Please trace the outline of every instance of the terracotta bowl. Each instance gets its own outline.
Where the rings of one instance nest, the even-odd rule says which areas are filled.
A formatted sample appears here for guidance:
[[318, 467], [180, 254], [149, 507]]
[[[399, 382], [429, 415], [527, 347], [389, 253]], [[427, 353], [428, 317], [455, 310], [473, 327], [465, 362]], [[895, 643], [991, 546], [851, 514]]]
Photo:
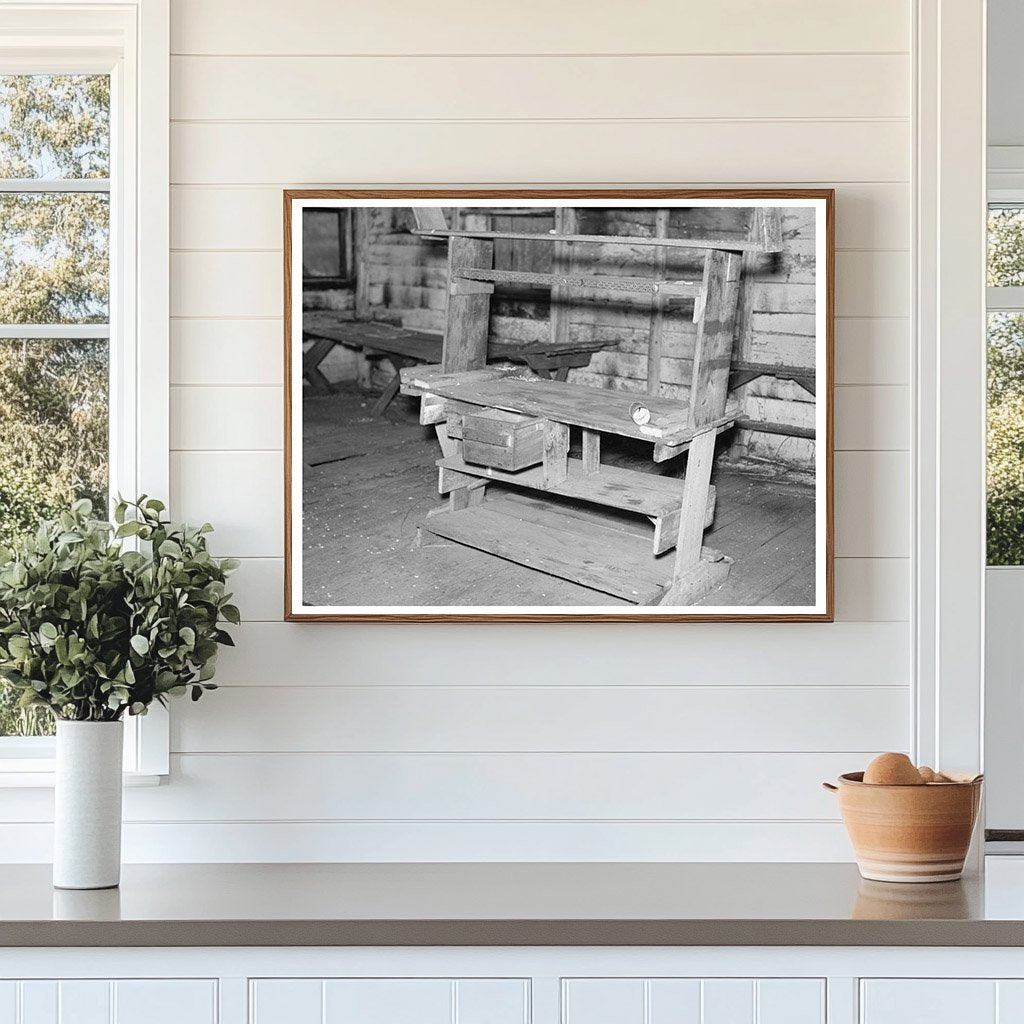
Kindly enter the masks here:
[[922, 785], [876, 785], [863, 783], [863, 772], [841, 774], [838, 786], [823, 784], [826, 789], [838, 793], [840, 811], [851, 841], [861, 875], [875, 881], [922, 883], [957, 880], [961, 875], [979, 810], [983, 777], [965, 777], [963, 781]]

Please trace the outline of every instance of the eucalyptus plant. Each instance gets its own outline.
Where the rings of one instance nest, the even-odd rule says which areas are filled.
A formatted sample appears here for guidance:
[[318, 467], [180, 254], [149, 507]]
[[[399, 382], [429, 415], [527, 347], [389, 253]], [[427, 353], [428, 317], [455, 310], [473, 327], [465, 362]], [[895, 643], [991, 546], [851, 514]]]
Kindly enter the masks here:
[[36, 531], [23, 537], [12, 549], [0, 549], [0, 677], [19, 691], [22, 707], [47, 706], [57, 718], [79, 721], [117, 721], [125, 714], [145, 714], [153, 700], [166, 706], [168, 696], [189, 694], [194, 701], [211, 688], [219, 645], [234, 645], [221, 623], [239, 623], [239, 612], [226, 591], [227, 575], [240, 564], [234, 559], [215, 559], [206, 548], [211, 526], [172, 525], [164, 516], [165, 506], [159, 500], [144, 496], [135, 501], [119, 500], [111, 523], [94, 518], [89, 500], [79, 500], [53, 520], [41, 520]]

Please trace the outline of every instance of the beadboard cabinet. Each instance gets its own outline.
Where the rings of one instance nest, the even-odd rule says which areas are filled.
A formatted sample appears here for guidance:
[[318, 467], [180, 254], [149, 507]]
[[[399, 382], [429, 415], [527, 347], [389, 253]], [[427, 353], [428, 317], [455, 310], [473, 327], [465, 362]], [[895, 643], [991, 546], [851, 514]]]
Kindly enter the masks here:
[[1017, 948], [605, 947], [410, 947], [254, 948], [0, 949], [0, 1024], [1020, 1024], [1024, 1019], [1024, 963]]

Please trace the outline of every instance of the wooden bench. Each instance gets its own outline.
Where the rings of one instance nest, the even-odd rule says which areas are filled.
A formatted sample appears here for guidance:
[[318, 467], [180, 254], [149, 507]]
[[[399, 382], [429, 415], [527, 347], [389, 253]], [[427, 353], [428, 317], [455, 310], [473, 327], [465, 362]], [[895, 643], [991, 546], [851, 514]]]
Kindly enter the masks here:
[[[303, 373], [312, 388], [319, 393], [329, 393], [330, 385], [318, 366], [337, 344], [388, 360], [394, 368], [394, 375], [373, 407], [373, 415], [381, 415], [398, 393], [400, 385], [399, 373], [405, 367], [423, 363], [434, 364], [442, 360], [443, 341], [440, 335], [407, 329], [381, 322], [349, 320], [329, 311], [305, 311], [303, 315], [303, 336], [314, 343], [303, 355]], [[491, 340], [488, 346], [488, 358], [517, 361], [525, 364], [536, 374], [564, 382], [570, 369], [587, 367], [593, 353], [606, 347], [601, 341], [566, 340], [546, 340], [521, 344]]]

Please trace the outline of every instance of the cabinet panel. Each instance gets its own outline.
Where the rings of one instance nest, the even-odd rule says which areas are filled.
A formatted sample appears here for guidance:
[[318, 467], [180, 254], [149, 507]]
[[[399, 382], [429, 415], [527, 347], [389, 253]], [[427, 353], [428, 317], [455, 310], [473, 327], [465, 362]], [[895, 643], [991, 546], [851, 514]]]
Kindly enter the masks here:
[[702, 1015], [700, 1024], [755, 1024], [754, 990], [754, 981], [741, 979], [710, 979], [702, 982]]
[[113, 1024], [183, 1024], [217, 1024], [217, 982], [209, 979], [169, 980], [123, 980], [115, 982]]
[[105, 980], [65, 980], [58, 983], [59, 1024], [108, 1024], [111, 1018], [112, 989], [115, 983]]
[[756, 1024], [824, 1024], [826, 1017], [825, 1005], [826, 991], [825, 981], [816, 979], [761, 979], [756, 984]]
[[997, 1013], [997, 983], [990, 980], [903, 979], [899, 980], [870, 980], [862, 982], [861, 1024], [1010, 1024], [1011, 1019], [1000, 1022]]
[[521, 1024], [528, 1019], [529, 983], [524, 979], [391, 979], [255, 979], [250, 982], [250, 1024], [450, 1024], [455, 1019], [461, 1024]]
[[250, 1024], [322, 1024], [323, 1015], [323, 982], [317, 979], [259, 979], [250, 981]]
[[443, 979], [413, 980], [376, 979], [372, 980], [329, 980], [324, 983], [324, 1005], [323, 1024], [452, 1024], [452, 982]]
[[18, 986], [16, 981], [0, 981], [0, 1024], [17, 1024], [16, 1016], [17, 1012]]
[[822, 979], [704, 979], [656, 978], [652, 979], [566, 979], [563, 984], [563, 1018], [566, 1024], [825, 1024], [825, 985]]
[[91, 979], [87, 980], [34, 980], [0, 982], [0, 1024], [184, 1024], [217, 1024], [217, 982], [211, 979], [167, 980], [125, 980]]

